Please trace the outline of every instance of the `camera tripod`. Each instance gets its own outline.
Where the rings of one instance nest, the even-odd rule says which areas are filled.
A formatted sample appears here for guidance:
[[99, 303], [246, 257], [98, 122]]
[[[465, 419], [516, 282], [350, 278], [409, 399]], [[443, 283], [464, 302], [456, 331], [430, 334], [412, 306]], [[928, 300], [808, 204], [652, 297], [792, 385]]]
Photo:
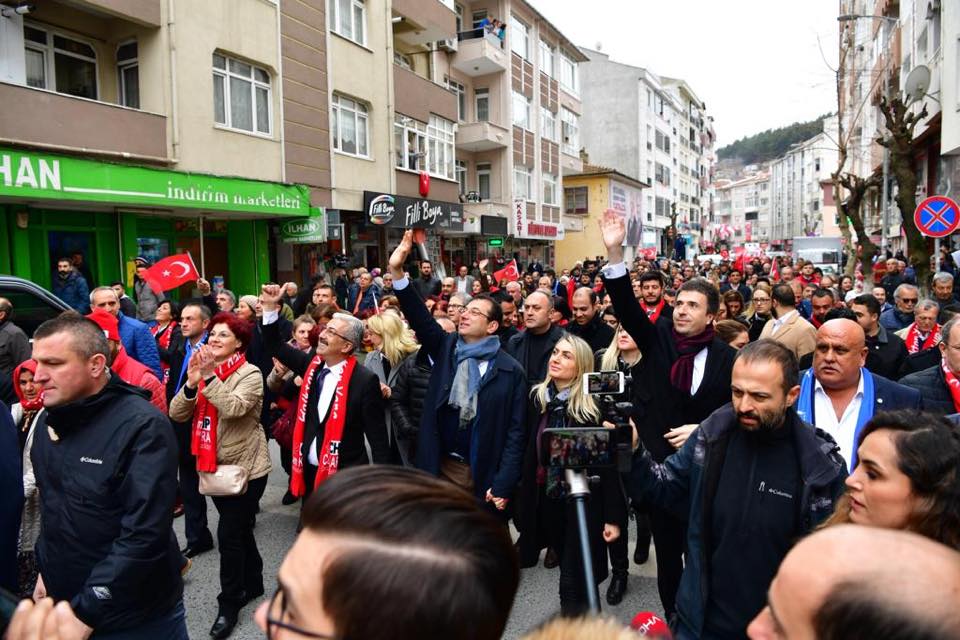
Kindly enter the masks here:
[[588, 606], [592, 612], [600, 613], [600, 606], [594, 576], [586, 512], [586, 501], [590, 494], [589, 484], [593, 479], [583, 470], [577, 470], [566, 468], [565, 473], [565, 481], [569, 488], [568, 499], [574, 502], [576, 512]]

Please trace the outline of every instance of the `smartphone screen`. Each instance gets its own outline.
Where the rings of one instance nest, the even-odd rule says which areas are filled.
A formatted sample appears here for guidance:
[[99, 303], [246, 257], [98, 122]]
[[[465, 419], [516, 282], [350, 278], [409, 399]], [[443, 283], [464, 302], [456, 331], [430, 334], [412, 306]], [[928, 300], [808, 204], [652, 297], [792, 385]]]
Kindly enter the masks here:
[[585, 393], [593, 395], [614, 394], [618, 394], [624, 392], [624, 374], [620, 371], [604, 371], [587, 373], [583, 375], [583, 389]]
[[546, 466], [572, 469], [606, 467], [615, 466], [615, 447], [610, 442], [615, 430], [603, 428], [581, 428], [579, 429], [545, 429], [542, 437], [541, 450], [546, 457]]

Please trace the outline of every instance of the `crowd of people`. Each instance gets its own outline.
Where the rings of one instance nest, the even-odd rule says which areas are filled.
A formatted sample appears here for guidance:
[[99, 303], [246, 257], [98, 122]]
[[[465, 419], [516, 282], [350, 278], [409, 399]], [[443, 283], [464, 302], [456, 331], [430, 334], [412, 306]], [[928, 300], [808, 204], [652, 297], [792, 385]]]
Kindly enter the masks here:
[[[255, 612], [268, 637], [422, 637], [497, 638], [503, 633], [523, 567], [557, 568], [560, 611], [566, 620], [585, 616], [608, 575], [605, 601], [617, 605], [627, 592], [630, 561], [645, 564], [653, 541], [661, 609], [676, 638], [947, 638], [960, 636], [960, 515], [960, 310], [951, 263], [932, 277], [930, 298], [920, 300], [918, 282], [891, 256], [877, 285], [785, 257], [711, 261], [624, 260], [625, 222], [609, 211], [600, 224], [607, 255], [556, 270], [532, 261], [514, 278], [495, 279], [485, 259], [438, 279], [429, 260], [416, 260], [409, 230], [385, 265], [323, 273], [306, 283], [267, 284], [245, 296], [197, 280], [196, 297], [176, 302], [136, 281], [132, 300], [121, 283], [91, 287], [75, 308], [41, 325], [28, 342], [9, 300], [0, 299], [0, 412], [1, 478], [0, 584], [24, 597], [8, 637], [186, 638], [183, 578], [198, 555], [218, 550], [220, 590], [209, 636], [228, 638], [245, 607], [265, 594], [268, 585], [254, 527], [269, 473], [288, 477], [283, 505], [300, 511], [298, 533], [277, 577], [277, 592]], [[611, 428], [609, 405], [629, 401], [633, 456], [629, 474], [607, 466], [590, 470], [585, 564], [577, 514], [563, 470], [547, 461], [545, 429]], [[622, 371], [625, 388], [601, 397], [588, 392], [582, 377], [593, 371]], [[86, 282], [70, 258], [58, 262], [59, 284], [80, 290]], [[599, 624], [589, 637], [617, 637], [621, 626]], [[219, 514], [215, 536], [207, 523], [207, 497]], [[271, 468], [270, 439], [279, 447], [282, 471]], [[171, 523], [183, 516], [185, 540], [177, 541]], [[631, 519], [638, 530], [632, 557], [627, 537]], [[549, 627], [536, 637], [573, 637]], [[885, 576], [903, 590], [876, 589]]]

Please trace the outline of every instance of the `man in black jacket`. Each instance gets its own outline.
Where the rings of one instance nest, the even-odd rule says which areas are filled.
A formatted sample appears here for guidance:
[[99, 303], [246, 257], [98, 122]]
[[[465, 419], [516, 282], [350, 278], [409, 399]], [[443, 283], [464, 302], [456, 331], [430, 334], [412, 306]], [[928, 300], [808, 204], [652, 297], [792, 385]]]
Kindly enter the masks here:
[[580, 287], [573, 293], [572, 301], [573, 322], [568, 325], [567, 329], [570, 333], [579, 337], [586, 341], [594, 352], [609, 346], [615, 333], [612, 328], [604, 322], [598, 313], [598, 296], [593, 290], [587, 287]]
[[[730, 401], [730, 383], [735, 351], [713, 334], [712, 323], [719, 308], [719, 292], [708, 280], [695, 278], [685, 283], [677, 294], [672, 327], [652, 324], [634, 296], [623, 259], [622, 243], [625, 232], [623, 219], [608, 210], [601, 223], [604, 242], [608, 249], [609, 263], [604, 269], [604, 282], [623, 327], [634, 339], [642, 355], [633, 387], [634, 420], [644, 445], [656, 462], [661, 462], [681, 447], [695, 427], [715, 410]], [[674, 614], [675, 598], [683, 566], [682, 555], [686, 536], [684, 521], [662, 508], [652, 508], [651, 523], [657, 557], [659, 593], [667, 616]]]
[[955, 330], [960, 322], [960, 316], [953, 316], [942, 329], [942, 339], [936, 350], [928, 350], [940, 354], [942, 361], [918, 372], [907, 375], [899, 380], [900, 384], [917, 390], [922, 397], [924, 410], [943, 415], [960, 413], [960, 389], [955, 395], [947, 381], [948, 374], [955, 380], [960, 379], [960, 331]]
[[907, 350], [903, 340], [893, 332], [886, 329], [879, 324], [880, 303], [872, 294], [862, 294], [854, 299], [851, 304], [851, 309], [857, 317], [857, 321], [863, 329], [866, 337], [866, 344], [869, 351], [866, 360], [866, 368], [872, 372], [892, 380], [899, 379], [901, 369], [907, 357]]
[[126, 384], [109, 373], [109, 348], [101, 328], [84, 317], [64, 315], [44, 323], [36, 330], [33, 355], [38, 364], [34, 379], [44, 387], [44, 419], [37, 427], [32, 454], [43, 524], [36, 549], [40, 574], [34, 597], [68, 601], [73, 612], [65, 611], [59, 623], [70, 630], [66, 637], [86, 637], [91, 632], [106, 634], [123, 631], [122, 638], [187, 638], [182, 597], [181, 558], [172, 528], [172, 510], [176, 488], [176, 442], [168, 419], [149, 403], [146, 392]]
[[[672, 325], [673, 308], [663, 299], [663, 275], [657, 271], [646, 271], [638, 279], [640, 295], [639, 302], [651, 321], [657, 324]], [[634, 294], [638, 293], [635, 287]]]
[[553, 298], [541, 289], [528, 295], [524, 302], [524, 312], [523, 321], [526, 329], [512, 336], [504, 350], [521, 364], [526, 374], [528, 384], [531, 388], [545, 379], [549, 359], [555, 345], [562, 335], [564, 330], [552, 324], [548, 316], [553, 308]]
[[[431, 260], [422, 260], [420, 263], [420, 276], [410, 282], [420, 296], [424, 300], [432, 296], [440, 295], [441, 289], [441, 282], [433, 274], [433, 266]], [[394, 275], [394, 282], [398, 278]]]

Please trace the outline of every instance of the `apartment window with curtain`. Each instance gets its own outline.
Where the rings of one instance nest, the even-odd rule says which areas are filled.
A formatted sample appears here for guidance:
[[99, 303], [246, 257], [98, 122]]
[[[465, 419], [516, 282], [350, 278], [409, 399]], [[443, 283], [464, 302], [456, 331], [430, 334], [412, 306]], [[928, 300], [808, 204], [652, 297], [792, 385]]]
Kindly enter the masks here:
[[468, 193], [467, 182], [467, 166], [465, 162], [457, 160], [455, 164], [456, 179], [459, 187], [459, 194], [462, 195]]
[[478, 194], [482, 200], [489, 200], [491, 196], [491, 163], [477, 163], [476, 167], [477, 171], [477, 188]]
[[454, 123], [438, 116], [431, 114], [427, 129], [427, 145], [428, 173], [433, 176], [454, 180], [455, 176]]
[[514, 167], [514, 199], [523, 199], [529, 201], [533, 199], [532, 178], [532, 173], [530, 169], [519, 165]]
[[426, 171], [427, 143], [427, 126], [423, 123], [402, 115], [396, 114], [395, 119], [394, 130], [396, 151], [397, 155], [396, 164], [398, 168], [414, 171]]
[[96, 52], [93, 46], [84, 41], [32, 25], [23, 24], [24, 37], [26, 84], [32, 87], [52, 90], [57, 92], [97, 100], [98, 96], [98, 66]]
[[562, 148], [564, 152], [570, 155], [578, 155], [580, 146], [579, 141], [579, 116], [565, 107], [561, 107], [562, 135]]
[[369, 115], [367, 105], [358, 101], [335, 93], [331, 101], [331, 128], [333, 133], [334, 149], [341, 153], [362, 157], [369, 157]]
[[464, 85], [448, 77], [446, 78], [447, 88], [457, 96], [458, 112], [458, 120], [463, 121], [466, 119], [466, 94]]
[[542, 173], [543, 199], [543, 204], [548, 205], [559, 205], [557, 192], [558, 190], [558, 183], [557, 176], [549, 173]]
[[271, 134], [271, 113], [272, 109], [270, 75], [265, 69], [253, 65], [221, 54], [213, 53], [214, 110], [216, 123], [234, 129], [266, 135]]
[[530, 102], [528, 98], [522, 94], [517, 92], [513, 92], [512, 104], [513, 118], [513, 124], [521, 127], [527, 130], [531, 130], [530, 106]]
[[118, 87], [119, 101], [123, 106], [140, 109], [139, 86], [138, 46], [136, 41], [121, 44], [117, 50]]
[[556, 142], [557, 140], [557, 115], [545, 107], [541, 107], [540, 128], [540, 133], [543, 138]]
[[335, 33], [361, 45], [365, 45], [365, 5], [364, 0], [328, 0], [328, 20], [330, 30]]
[[577, 62], [565, 52], [561, 50], [560, 55], [560, 75], [559, 82], [568, 92], [575, 95], [579, 93], [579, 84]]
[[529, 27], [511, 14], [509, 29], [507, 33], [511, 41], [511, 50], [525, 59], [530, 60], [529, 37]]
[[564, 189], [564, 209], [566, 214], [584, 214], [588, 213], [588, 187], [584, 186], [570, 187]]
[[546, 42], [541, 39], [539, 43], [540, 53], [540, 70], [552, 78], [555, 77], [554, 58], [555, 58], [554, 49]]
[[474, 88], [475, 102], [475, 109], [476, 121], [480, 122], [489, 121], [489, 107], [490, 105], [489, 88]]

